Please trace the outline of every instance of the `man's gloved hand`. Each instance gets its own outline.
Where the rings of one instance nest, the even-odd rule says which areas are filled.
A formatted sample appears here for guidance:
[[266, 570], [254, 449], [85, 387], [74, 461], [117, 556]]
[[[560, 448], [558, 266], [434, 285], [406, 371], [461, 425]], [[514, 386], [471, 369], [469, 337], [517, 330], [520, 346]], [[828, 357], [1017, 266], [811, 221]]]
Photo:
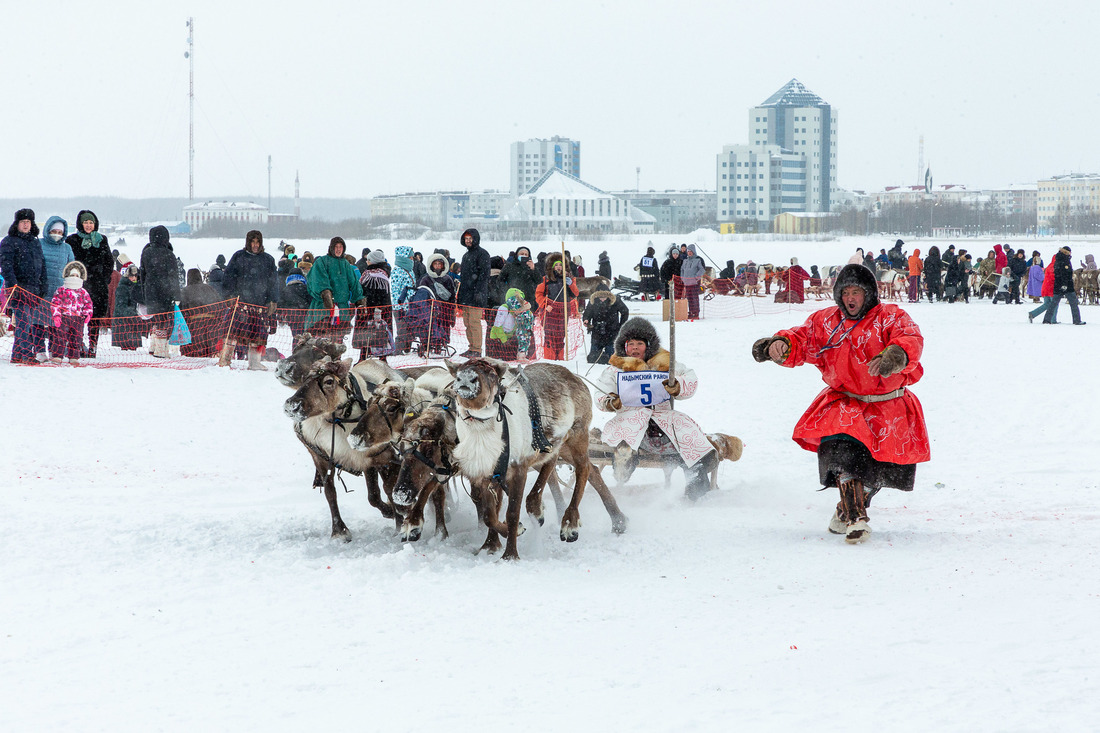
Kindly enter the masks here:
[[321, 296], [325, 306], [330, 310], [335, 307], [335, 305], [331, 291], [326, 289], [321, 292]]
[[758, 362], [762, 362], [771, 360], [777, 363], [782, 363], [786, 358], [789, 352], [789, 343], [785, 338], [779, 337], [767, 337], [756, 340], [752, 347], [752, 354], [754, 359]]
[[607, 405], [614, 411], [618, 411], [622, 409], [622, 403], [620, 398], [617, 393], [609, 393], [608, 398]]
[[273, 301], [268, 303], [267, 308], [267, 316], [270, 317], [274, 315], [276, 311], [277, 307], [277, 303]]
[[681, 390], [680, 383], [674, 378], [668, 380], [664, 380], [662, 383], [665, 389], [671, 397], [675, 397], [679, 395]]
[[58, 315], [53, 318], [53, 324], [55, 328], [60, 328], [61, 326], [61, 319]]
[[566, 277], [565, 280], [565, 284], [568, 286], [573, 284], [573, 278], [571, 277]]
[[892, 343], [870, 361], [868, 365], [868, 371], [871, 376], [888, 377], [901, 371], [908, 363], [908, 357], [905, 351], [898, 345]]

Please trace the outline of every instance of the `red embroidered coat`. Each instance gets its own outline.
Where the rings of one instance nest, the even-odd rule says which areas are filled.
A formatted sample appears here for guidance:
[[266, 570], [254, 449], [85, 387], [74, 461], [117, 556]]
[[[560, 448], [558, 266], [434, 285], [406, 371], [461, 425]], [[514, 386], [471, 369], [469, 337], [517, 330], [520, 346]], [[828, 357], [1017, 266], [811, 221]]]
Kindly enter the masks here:
[[[901, 397], [879, 402], [867, 402], [848, 396], [845, 392], [861, 395], [882, 395], [916, 383], [924, 375], [920, 360], [923, 349], [923, 338], [918, 327], [904, 310], [895, 305], [878, 304], [859, 321], [845, 320], [837, 306], [817, 311], [801, 326], [777, 332], [790, 342], [790, 353], [782, 366], [793, 367], [808, 363], [818, 367], [827, 386], [816, 398], [795, 426], [793, 438], [804, 449], [815, 452], [825, 436], [845, 433], [860, 441], [878, 461], [902, 464], [926, 463], [930, 458], [930, 447], [922, 407], [916, 396], [907, 389]], [[870, 376], [867, 363], [891, 344], [899, 345], [908, 355], [908, 364], [898, 373], [885, 378]]]

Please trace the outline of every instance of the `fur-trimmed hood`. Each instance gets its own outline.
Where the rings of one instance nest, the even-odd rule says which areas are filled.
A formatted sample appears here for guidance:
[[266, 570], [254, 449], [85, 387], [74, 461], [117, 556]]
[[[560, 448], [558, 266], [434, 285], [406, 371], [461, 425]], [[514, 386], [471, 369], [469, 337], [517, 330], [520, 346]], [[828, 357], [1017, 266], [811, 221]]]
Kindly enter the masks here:
[[647, 361], [653, 358], [661, 349], [660, 339], [655, 328], [651, 322], [641, 317], [632, 317], [623, 324], [614, 342], [614, 355], [625, 359], [625, 341], [630, 340], [640, 340], [646, 343], [645, 360]]
[[[425, 264], [428, 276], [434, 279], [449, 275], [450, 268], [450, 264], [447, 257], [439, 253], [433, 253], [427, 257]], [[439, 273], [434, 272], [432, 265], [437, 261], [443, 262], [443, 270]]]
[[71, 276], [76, 276], [82, 281], [87, 281], [87, 270], [84, 264], [79, 261], [75, 260], [66, 264], [62, 271], [62, 277], [67, 278]]
[[[860, 320], [873, 308], [879, 304], [877, 279], [874, 274], [868, 268], [861, 264], [849, 264], [844, 266], [838, 275], [833, 287], [833, 297], [843, 316], [849, 320]], [[844, 287], [857, 286], [864, 290], [865, 296], [864, 307], [854, 316], [849, 316], [844, 307], [841, 296]]]

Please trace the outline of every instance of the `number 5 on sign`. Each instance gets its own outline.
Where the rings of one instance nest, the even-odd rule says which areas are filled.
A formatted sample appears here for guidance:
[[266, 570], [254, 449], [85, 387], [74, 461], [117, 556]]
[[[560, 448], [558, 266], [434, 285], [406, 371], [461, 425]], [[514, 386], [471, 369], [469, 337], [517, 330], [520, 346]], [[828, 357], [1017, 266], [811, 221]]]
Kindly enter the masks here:
[[619, 396], [624, 406], [633, 407], [652, 407], [669, 400], [670, 396], [664, 387], [662, 382], [668, 379], [668, 373], [657, 371], [635, 371], [633, 372], [620, 372], [617, 376], [617, 387]]

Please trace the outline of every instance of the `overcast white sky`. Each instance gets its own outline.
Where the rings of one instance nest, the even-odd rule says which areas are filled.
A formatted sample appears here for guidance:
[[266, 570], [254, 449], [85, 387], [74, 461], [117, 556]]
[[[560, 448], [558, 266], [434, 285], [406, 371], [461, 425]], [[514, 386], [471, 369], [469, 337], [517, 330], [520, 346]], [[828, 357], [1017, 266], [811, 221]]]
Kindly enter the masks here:
[[435, 1], [244, 3], [235, 0], [93, 4], [42, 0], [6, 19], [0, 59], [7, 103], [0, 129], [0, 197], [104, 195], [136, 197], [187, 196], [188, 102], [187, 17], [195, 17], [195, 197], [267, 196], [267, 155], [273, 156], [273, 195], [292, 195], [295, 170], [300, 171], [303, 196], [360, 197], [416, 190], [508, 188], [508, 147], [514, 140], [561, 135], [582, 141], [581, 177], [601, 189], [633, 188], [639, 166], [642, 188], [715, 188], [714, 158], [724, 144], [747, 143], [747, 111], [794, 77], [839, 110], [838, 180], [845, 189], [877, 190], [886, 185], [918, 183], [918, 136], [937, 183], [960, 183], [975, 188], [1021, 183], [1066, 172], [1100, 172], [1100, 98], [1095, 51], [1100, 12], [1095, 2], [942, 2], [749, 2]]

